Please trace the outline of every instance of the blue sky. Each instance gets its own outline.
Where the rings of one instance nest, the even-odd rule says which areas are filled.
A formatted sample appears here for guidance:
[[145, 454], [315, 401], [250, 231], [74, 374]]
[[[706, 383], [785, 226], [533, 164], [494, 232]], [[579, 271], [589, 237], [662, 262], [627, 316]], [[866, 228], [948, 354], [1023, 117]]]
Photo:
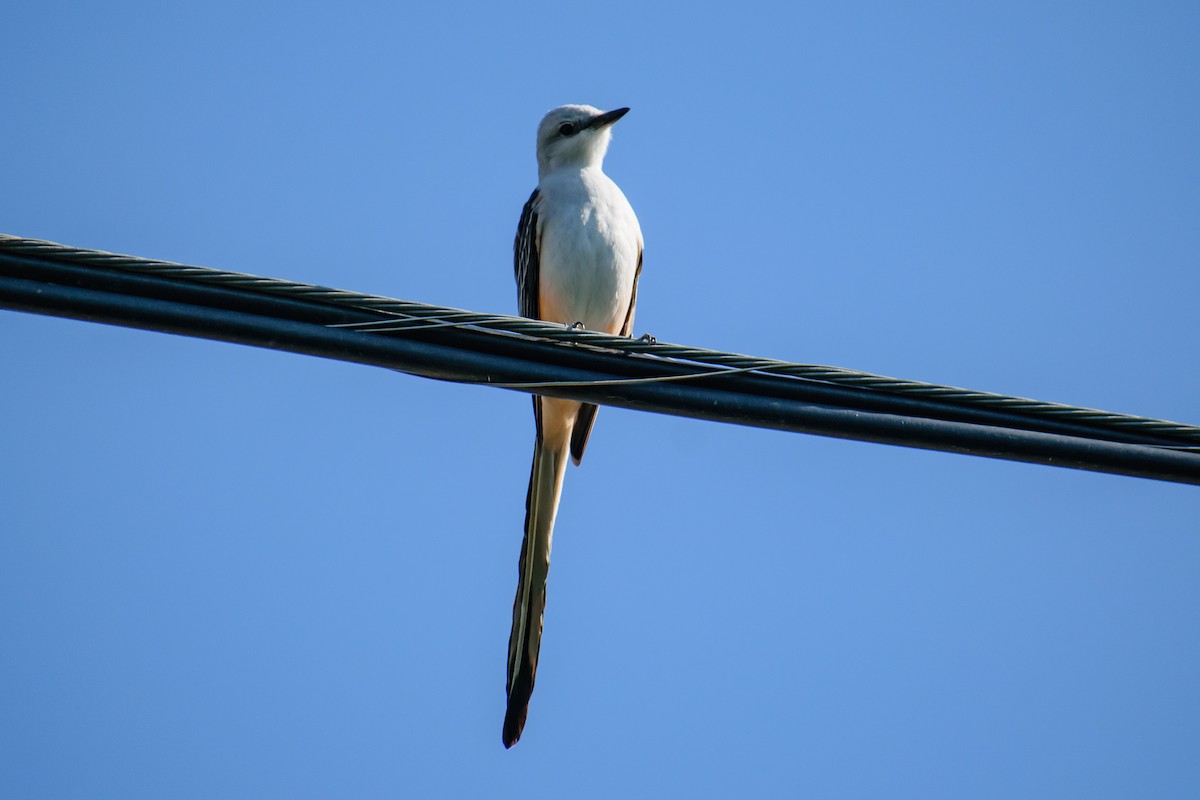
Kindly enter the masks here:
[[[559, 516], [538, 685], [523, 740], [510, 752], [500, 746], [505, 660], [533, 429], [527, 397], [287, 354], [0, 311], [0, 496], [4, 508], [0, 558], [0, 794], [10, 797], [1035, 797], [1195, 797], [1200, 790], [1200, 493], [1189, 487], [603, 409], [582, 468], [570, 470]], [[532, 134], [543, 111], [566, 101], [634, 109], [617, 127], [606, 167], [637, 209], [647, 242], [637, 327], [664, 340], [1199, 423], [1200, 13], [1193, 3], [828, 4], [451, 6], [44, 2], [5, 11], [0, 231], [489, 312], [515, 312], [510, 246], [520, 208], [536, 181]]]

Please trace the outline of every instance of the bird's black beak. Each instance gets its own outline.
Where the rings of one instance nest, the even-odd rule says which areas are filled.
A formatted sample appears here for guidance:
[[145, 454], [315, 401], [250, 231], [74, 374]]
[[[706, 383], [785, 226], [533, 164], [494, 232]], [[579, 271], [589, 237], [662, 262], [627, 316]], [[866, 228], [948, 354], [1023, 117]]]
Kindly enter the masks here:
[[614, 123], [631, 110], [627, 107], [609, 111], [592, 118], [587, 122], [586, 127], [594, 129], [601, 129]]

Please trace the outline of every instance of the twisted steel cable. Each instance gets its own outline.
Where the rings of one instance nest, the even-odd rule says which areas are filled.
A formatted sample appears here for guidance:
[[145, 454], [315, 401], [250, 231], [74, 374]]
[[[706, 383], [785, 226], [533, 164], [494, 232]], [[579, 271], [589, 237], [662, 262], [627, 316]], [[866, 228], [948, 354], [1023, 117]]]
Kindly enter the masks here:
[[[671, 363], [684, 363], [709, 369], [689, 375], [669, 374], [620, 379], [625, 382], [676, 381], [697, 377], [757, 373], [867, 390], [877, 393], [934, 400], [951, 407], [980, 408], [1015, 413], [1031, 419], [1075, 423], [1095, 431], [1125, 437], [1151, 436], [1159, 447], [1200, 448], [1200, 427], [1175, 422], [916, 381], [898, 379], [844, 368], [789, 362], [643, 339], [629, 339], [517, 317], [482, 313], [247, 274], [72, 247], [52, 242], [0, 234], [0, 252], [33, 256], [52, 261], [151, 276], [367, 312], [379, 318], [327, 324], [374, 334], [391, 334], [439, 328], [458, 328], [570, 345], [574, 347], [639, 356]], [[563, 385], [562, 381], [495, 384], [529, 390]]]

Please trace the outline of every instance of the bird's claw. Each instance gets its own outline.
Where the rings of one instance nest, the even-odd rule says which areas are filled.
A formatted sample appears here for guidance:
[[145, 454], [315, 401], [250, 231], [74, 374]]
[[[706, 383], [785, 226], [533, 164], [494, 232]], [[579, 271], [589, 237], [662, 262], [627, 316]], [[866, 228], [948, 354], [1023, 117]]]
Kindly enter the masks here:
[[584, 325], [581, 321], [577, 321], [568, 327], [571, 331], [584, 330]]
[[644, 333], [640, 338], [639, 336], [639, 341], [648, 344], [657, 344], [657, 339], [652, 334], [648, 333]]

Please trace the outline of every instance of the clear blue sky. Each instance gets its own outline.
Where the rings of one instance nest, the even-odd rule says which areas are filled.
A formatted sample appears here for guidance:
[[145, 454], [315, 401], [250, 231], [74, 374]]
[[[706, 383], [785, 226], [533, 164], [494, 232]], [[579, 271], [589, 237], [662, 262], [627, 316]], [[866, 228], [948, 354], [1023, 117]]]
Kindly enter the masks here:
[[[1200, 489], [603, 409], [583, 467], [569, 472], [558, 526], [538, 687], [523, 740], [509, 753], [501, 747], [505, 660], [533, 430], [527, 397], [287, 354], [0, 311], [0, 796], [17, 798], [456, 797], [1198, 797], [1200, 780]], [[515, 312], [510, 247], [520, 208], [536, 181], [533, 132], [542, 112], [565, 101], [634, 109], [618, 126], [606, 167], [638, 210], [647, 243], [637, 327], [666, 340], [1200, 423], [1200, 7], [1193, 3], [690, 5], [530, 3], [478, 6], [421, 4], [65, 3], [15, 3], [3, 15], [0, 231], [73, 244], [493, 312]]]

